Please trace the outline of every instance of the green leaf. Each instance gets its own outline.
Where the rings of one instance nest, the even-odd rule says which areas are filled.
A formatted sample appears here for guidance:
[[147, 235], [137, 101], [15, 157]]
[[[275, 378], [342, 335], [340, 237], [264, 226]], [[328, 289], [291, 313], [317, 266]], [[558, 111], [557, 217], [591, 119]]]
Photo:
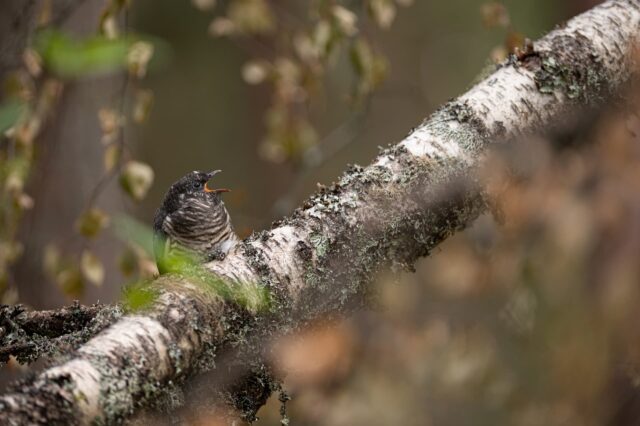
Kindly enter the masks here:
[[120, 214], [114, 218], [114, 224], [113, 228], [117, 237], [127, 244], [134, 244], [144, 250], [148, 256], [153, 258], [154, 254], [153, 247], [153, 230], [147, 225], [137, 220], [130, 216], [124, 214]]
[[171, 54], [168, 44], [162, 40], [155, 37], [145, 36], [137, 36], [110, 38], [103, 35], [89, 37], [81, 40], [74, 39], [62, 32], [49, 29], [38, 33], [32, 48], [41, 56], [44, 65], [48, 70], [61, 77], [71, 78], [89, 75], [109, 73], [126, 69], [131, 58], [131, 47], [136, 46], [146, 46], [153, 50], [153, 59], [148, 55], [133, 55], [138, 71], [142, 71], [143, 64], [145, 72], [147, 67], [163, 65]]
[[25, 108], [25, 104], [17, 100], [9, 100], [0, 104], [0, 134], [3, 133], [10, 128], [15, 125], [15, 124], [24, 110]]
[[103, 36], [96, 36], [81, 40], [76, 40], [59, 31], [47, 30], [38, 34], [35, 41], [34, 48], [41, 56], [46, 68], [62, 77], [74, 77], [91, 74], [112, 72], [125, 67], [127, 54], [130, 41], [124, 38], [110, 39]]

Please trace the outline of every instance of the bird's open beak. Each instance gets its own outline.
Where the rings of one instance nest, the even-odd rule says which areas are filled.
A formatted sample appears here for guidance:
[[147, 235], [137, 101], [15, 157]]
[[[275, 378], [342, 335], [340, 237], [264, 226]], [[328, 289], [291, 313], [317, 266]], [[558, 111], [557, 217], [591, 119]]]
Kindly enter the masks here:
[[[230, 192], [230, 190], [228, 189], [223, 188], [217, 189], [213, 189], [208, 186], [209, 182], [207, 182], [204, 187], [204, 191], [208, 193], [217, 193]], [[208, 179], [210, 179], [217, 174], [221, 172], [221, 170], [215, 170], [208, 173], [207, 174]]]

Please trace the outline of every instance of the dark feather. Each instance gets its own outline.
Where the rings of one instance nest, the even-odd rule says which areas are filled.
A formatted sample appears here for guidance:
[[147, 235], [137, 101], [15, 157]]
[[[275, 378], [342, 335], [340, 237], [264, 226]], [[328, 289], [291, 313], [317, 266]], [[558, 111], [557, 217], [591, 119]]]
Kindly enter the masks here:
[[233, 229], [227, 210], [218, 193], [205, 190], [205, 185], [215, 172], [208, 173], [196, 171], [188, 174], [180, 179], [171, 186], [166, 195], [154, 218], [154, 253], [161, 273], [165, 272], [161, 266], [163, 258], [175, 247], [179, 247], [204, 259], [208, 257], [210, 252], [215, 251], [226, 252], [238, 239]]

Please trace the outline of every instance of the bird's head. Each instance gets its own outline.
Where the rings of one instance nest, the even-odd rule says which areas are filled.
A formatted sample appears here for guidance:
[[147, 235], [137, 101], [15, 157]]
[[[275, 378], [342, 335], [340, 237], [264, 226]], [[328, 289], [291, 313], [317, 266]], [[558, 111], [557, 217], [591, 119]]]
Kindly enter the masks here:
[[210, 181], [216, 174], [220, 173], [220, 169], [211, 172], [195, 171], [191, 172], [176, 181], [169, 189], [164, 198], [161, 208], [162, 214], [169, 214], [178, 209], [186, 202], [190, 200], [197, 200], [210, 205], [215, 205], [220, 203], [220, 194], [230, 190], [222, 188], [216, 189], [211, 186]]
[[190, 195], [216, 197], [221, 193], [230, 191], [227, 189], [214, 189], [209, 185], [209, 181], [217, 174], [222, 171], [219, 170], [209, 172], [195, 171], [189, 173], [181, 178], [172, 185], [167, 195], [181, 196]]

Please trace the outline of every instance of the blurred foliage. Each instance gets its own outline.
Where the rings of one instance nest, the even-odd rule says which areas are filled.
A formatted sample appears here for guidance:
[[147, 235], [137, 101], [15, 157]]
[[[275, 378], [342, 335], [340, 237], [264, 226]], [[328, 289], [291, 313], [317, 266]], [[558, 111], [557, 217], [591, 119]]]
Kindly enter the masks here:
[[353, 2], [344, 2], [329, 0], [310, 0], [294, 5], [281, 5], [263, 0], [230, 0], [224, 10], [214, 1], [193, 0], [194, 5], [205, 12], [217, 14], [209, 28], [210, 33], [217, 37], [228, 37], [240, 40], [249, 40], [262, 45], [267, 44], [273, 49], [272, 53], [252, 60], [243, 66], [242, 75], [245, 81], [250, 84], [269, 83], [272, 88], [272, 97], [269, 109], [265, 114], [266, 136], [261, 147], [261, 152], [265, 158], [275, 162], [287, 162], [298, 166], [305, 153], [318, 143], [318, 133], [310, 118], [311, 103], [319, 96], [325, 75], [343, 54], [349, 53], [354, 77], [354, 85], [349, 99], [356, 107], [381, 84], [387, 73], [388, 64], [382, 55], [378, 53], [363, 30], [365, 15], [379, 28], [388, 29], [394, 20], [399, 6], [410, 6], [413, 0], [365, 0]]
[[[496, 425], [575, 425], [636, 424], [640, 362], [637, 310], [640, 299], [640, 121], [635, 114], [609, 112], [587, 134], [572, 143], [534, 139], [503, 147], [491, 154], [478, 177], [487, 182], [497, 221], [490, 215], [481, 216], [469, 229], [447, 240], [436, 254], [418, 264], [416, 274], [381, 276], [378, 287], [380, 308], [340, 322], [315, 324], [299, 334], [272, 342], [274, 363], [287, 377], [283, 386], [292, 397], [287, 409], [296, 423], [308, 425]], [[277, 424], [279, 404], [274, 396], [257, 424]]]
[[4, 132], [10, 128], [15, 124], [22, 113], [24, 108], [24, 104], [17, 100], [10, 100], [1, 104], [0, 106], [0, 133]]
[[160, 40], [147, 37], [143, 39], [139, 36], [125, 36], [114, 38], [103, 35], [98, 35], [78, 40], [59, 30], [47, 28], [38, 33], [29, 52], [33, 61], [40, 61], [44, 69], [59, 77], [64, 78], [90, 77], [96, 74], [108, 74], [127, 68], [131, 76], [139, 79], [146, 76], [148, 68], [154, 58], [157, 65], [164, 62], [169, 54], [167, 46]]
[[523, 34], [516, 30], [512, 23], [512, 20], [505, 5], [500, 2], [494, 1], [485, 3], [481, 6], [481, 14], [484, 26], [489, 29], [501, 29], [505, 30], [505, 39], [503, 44], [495, 47], [490, 54], [491, 59], [495, 64], [500, 63], [507, 59], [508, 55], [517, 53], [517, 49], [523, 49], [525, 42], [525, 38]]
[[16, 237], [23, 213], [33, 207], [35, 200], [24, 191], [34, 161], [35, 140], [52, 108], [61, 93], [62, 85], [53, 78], [38, 78], [42, 69], [32, 63], [24, 69], [8, 76], [5, 86], [7, 95], [3, 103], [1, 114], [3, 132], [0, 137], [3, 143], [0, 151], [0, 302], [9, 303], [14, 302], [17, 298], [16, 288], [11, 286], [10, 266], [22, 255], [23, 247]]
[[78, 77], [100, 72], [106, 73], [122, 69], [126, 63], [127, 53], [130, 47], [131, 42], [122, 38], [112, 39], [100, 35], [76, 41], [67, 34], [51, 29], [47, 29], [38, 34], [34, 43], [33, 48], [41, 58], [44, 67], [53, 73], [62, 77]]
[[[111, 0], [106, 2], [94, 35], [78, 38], [59, 29], [51, 21], [53, 3], [43, 2], [39, 20], [39, 28], [23, 55], [23, 67], [11, 73], [5, 81], [5, 99], [0, 106], [0, 128], [3, 147], [0, 151], [0, 242], [0, 301], [7, 303], [15, 302], [17, 295], [15, 286], [11, 286], [10, 267], [22, 253], [22, 245], [16, 238], [23, 213], [38, 201], [25, 193], [34, 160], [38, 152], [37, 138], [47, 118], [55, 107], [65, 82], [98, 74], [124, 73], [124, 85], [116, 106], [108, 105], [96, 111], [103, 134], [101, 141], [104, 146], [104, 175], [75, 224], [78, 235], [87, 239], [81, 251], [73, 255], [62, 253], [55, 243], [50, 244], [45, 254], [44, 271], [69, 297], [81, 297], [86, 282], [99, 286], [105, 280], [106, 268], [90, 246], [110, 224], [109, 214], [94, 206], [105, 185], [118, 176], [123, 190], [136, 202], [144, 198], [154, 179], [153, 170], [147, 165], [132, 159], [124, 137], [124, 128], [129, 122], [142, 123], [149, 114], [153, 97], [150, 91], [135, 87], [135, 83], [146, 76], [152, 59], [166, 60], [167, 50], [162, 41], [128, 34], [126, 14], [130, 5], [126, 0]], [[144, 274], [149, 274], [148, 257], [144, 252], [127, 250], [123, 258], [136, 256], [135, 264], [145, 264]], [[130, 85], [134, 87], [132, 107], [126, 108]], [[130, 261], [122, 261], [123, 268], [131, 273]]]
[[[115, 101], [104, 104], [96, 113], [102, 132], [101, 142], [104, 146], [103, 177], [90, 196], [76, 223], [77, 234], [87, 239], [76, 254], [58, 253], [56, 265], [44, 265], [47, 273], [69, 296], [78, 297], [86, 282], [101, 285], [107, 270], [91, 247], [111, 224], [108, 212], [94, 207], [106, 185], [116, 178], [125, 194], [135, 201], [143, 200], [154, 180], [154, 172], [151, 167], [132, 158], [124, 133], [128, 125], [146, 122], [153, 104], [153, 92], [139, 86], [154, 61], [160, 63], [168, 58], [166, 46], [161, 40], [130, 34], [127, 15], [131, 3], [126, 0], [107, 0], [97, 23], [95, 34], [81, 37], [65, 32], [51, 22], [56, 6], [50, 2], [43, 2], [38, 31], [23, 55], [24, 66], [6, 80], [9, 95], [0, 106], [0, 126], [8, 142], [2, 160], [4, 189], [0, 201], [3, 207], [2, 219], [5, 224], [0, 239], [0, 293], [10, 284], [9, 267], [21, 255], [22, 246], [15, 238], [23, 212], [37, 202], [24, 192], [37, 150], [35, 139], [61, 92], [64, 83], [101, 74], [124, 73], [124, 84]], [[306, 150], [313, 147], [318, 141], [317, 131], [310, 118], [310, 103], [320, 92], [326, 72], [342, 57], [350, 58], [354, 77], [353, 91], [349, 98], [357, 106], [380, 85], [386, 75], [387, 63], [373, 46], [363, 28], [368, 18], [374, 26], [386, 29], [393, 23], [398, 6], [410, 6], [409, 0], [365, 0], [360, 2], [308, 1], [288, 8], [263, 0], [233, 0], [223, 3], [202, 0], [193, 2], [200, 10], [216, 14], [210, 25], [210, 34], [273, 46], [273, 54], [257, 56], [242, 68], [242, 77], [250, 84], [270, 83], [273, 89], [272, 103], [265, 115], [267, 134], [260, 151], [270, 160], [297, 164]], [[119, 262], [120, 269], [127, 276], [146, 277], [153, 274], [152, 257], [136, 244], [127, 244]]]

